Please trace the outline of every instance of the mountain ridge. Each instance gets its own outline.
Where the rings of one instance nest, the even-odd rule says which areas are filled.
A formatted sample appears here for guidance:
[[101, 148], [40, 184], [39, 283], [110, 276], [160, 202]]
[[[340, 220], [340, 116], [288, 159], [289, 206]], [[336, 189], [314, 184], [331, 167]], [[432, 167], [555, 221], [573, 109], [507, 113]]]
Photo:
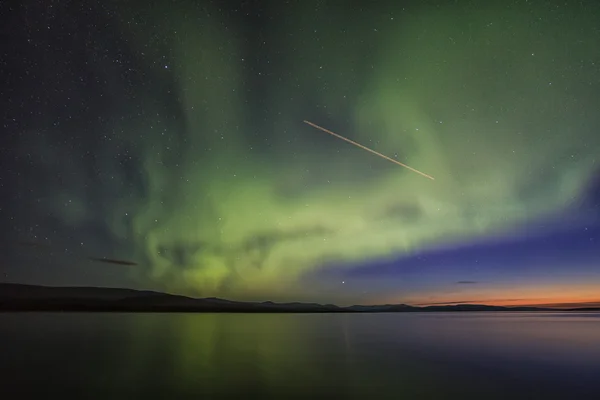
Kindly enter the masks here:
[[562, 309], [526, 306], [516, 307], [493, 306], [482, 304], [473, 304], [414, 306], [401, 304], [336, 306], [332, 304], [306, 303], [295, 302], [277, 303], [271, 301], [257, 302], [241, 302], [213, 297], [205, 298], [197, 298], [154, 291], [119, 288], [87, 287], [60, 287], [5, 283], [0, 283], [0, 311], [42, 311], [155, 312], [233, 312], [272, 313], [366, 313], [389, 312], [498, 311], [600, 311], [600, 308], [588, 307], [584, 308]]

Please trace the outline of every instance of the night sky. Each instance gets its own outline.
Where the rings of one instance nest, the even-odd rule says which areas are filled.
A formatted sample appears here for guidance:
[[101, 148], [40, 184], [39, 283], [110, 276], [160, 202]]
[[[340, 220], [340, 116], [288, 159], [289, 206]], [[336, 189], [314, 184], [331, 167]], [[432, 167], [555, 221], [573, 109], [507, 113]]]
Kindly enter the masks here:
[[[0, 173], [1, 281], [55, 285], [132, 287], [203, 297], [216, 296], [239, 300], [310, 301], [339, 304], [472, 302], [498, 304], [600, 303], [600, 3], [593, 1], [250, 1], [21, 1], [0, 2], [1, 146]], [[433, 181], [304, 124], [306, 119], [435, 177]]]

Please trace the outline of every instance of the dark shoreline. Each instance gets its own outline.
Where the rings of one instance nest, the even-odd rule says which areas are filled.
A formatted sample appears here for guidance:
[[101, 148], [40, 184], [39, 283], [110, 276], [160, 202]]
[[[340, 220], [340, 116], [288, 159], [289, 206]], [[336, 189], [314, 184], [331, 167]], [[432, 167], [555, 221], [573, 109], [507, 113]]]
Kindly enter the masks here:
[[91, 287], [54, 287], [14, 284], [0, 284], [0, 312], [120, 312], [143, 313], [384, 313], [473, 312], [598, 312], [600, 308], [592, 307], [555, 308], [522, 306], [510, 307], [475, 304], [412, 306], [404, 304], [358, 305], [343, 307], [330, 304], [306, 303], [243, 302], [214, 298], [194, 298], [157, 292], [128, 289]]
[[321, 314], [329, 313], [334, 314], [348, 313], [357, 314], [388, 313], [417, 313], [458, 312], [462, 313], [491, 312], [511, 313], [534, 312], [546, 313], [559, 312], [600, 312], [600, 308], [585, 308], [563, 309], [524, 307], [502, 307], [479, 305], [460, 306], [410, 307], [403, 309], [398, 309], [383, 307], [370, 310], [361, 310], [344, 308], [330, 309], [310, 308], [264, 307], [259, 306], [253, 307], [228, 307], [224, 308], [216, 307], [154, 306], [121, 306], [113, 304], [97, 305], [75, 304], [50, 305], [38, 304], [6, 304], [0, 300], [0, 313], [13, 312], [76, 312], [89, 313], [93, 312], [110, 313], [213, 313], [296, 314], [316, 313]]

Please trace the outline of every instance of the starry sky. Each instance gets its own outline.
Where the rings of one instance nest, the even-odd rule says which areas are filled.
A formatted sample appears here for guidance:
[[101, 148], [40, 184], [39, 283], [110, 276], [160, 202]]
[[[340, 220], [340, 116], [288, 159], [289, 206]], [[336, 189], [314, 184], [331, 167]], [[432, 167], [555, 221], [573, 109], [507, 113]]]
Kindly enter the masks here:
[[[256, 1], [24, 1], [3, 1], [0, 10], [3, 42], [0, 57], [0, 114], [2, 118], [0, 186], [3, 247], [0, 279], [7, 282], [53, 285], [116, 286], [243, 300], [310, 301], [349, 304], [397, 303], [424, 304], [474, 302], [493, 304], [600, 303], [600, 52], [600, 5], [593, 1]], [[307, 119], [434, 177], [428, 179], [302, 123]]]

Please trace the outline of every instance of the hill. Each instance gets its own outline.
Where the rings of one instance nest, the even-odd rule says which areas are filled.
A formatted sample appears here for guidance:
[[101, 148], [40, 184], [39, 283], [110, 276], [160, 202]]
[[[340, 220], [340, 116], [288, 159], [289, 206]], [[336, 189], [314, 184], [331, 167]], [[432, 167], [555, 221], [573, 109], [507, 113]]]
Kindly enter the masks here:
[[[0, 283], [0, 311], [36, 311], [139, 312], [229, 312], [252, 313], [367, 313], [390, 312], [435, 312], [502, 311], [559, 311], [551, 308], [523, 307], [507, 307], [469, 304], [418, 307], [402, 304], [370, 305], [355, 305], [347, 307], [340, 307], [329, 304], [305, 303], [241, 302], [215, 298], [196, 298], [151, 291], [142, 291], [130, 289], [90, 287], [54, 287]], [[600, 308], [587, 308], [585, 309], [573, 309], [569, 311], [600, 311]]]

